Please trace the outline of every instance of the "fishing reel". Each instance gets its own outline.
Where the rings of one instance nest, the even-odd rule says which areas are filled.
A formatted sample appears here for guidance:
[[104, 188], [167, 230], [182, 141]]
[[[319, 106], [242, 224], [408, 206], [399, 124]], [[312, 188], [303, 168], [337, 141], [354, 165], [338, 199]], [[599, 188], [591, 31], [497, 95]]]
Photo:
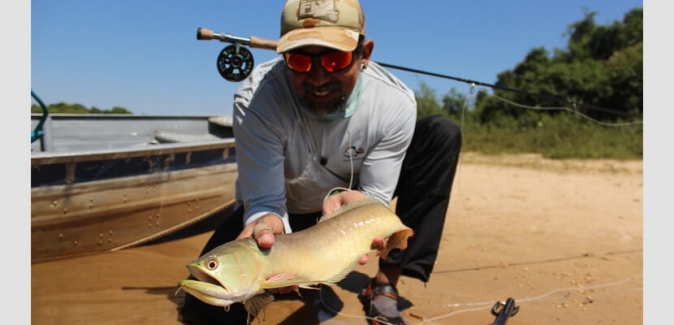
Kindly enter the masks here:
[[217, 58], [217, 69], [220, 75], [226, 80], [236, 82], [241, 81], [248, 77], [252, 71], [254, 65], [254, 61], [252, 53], [246, 47], [242, 46], [238, 43], [233, 44], [225, 47], [219, 54]]
[[252, 53], [246, 47], [272, 50], [276, 51], [277, 43], [273, 40], [269, 40], [253, 36], [246, 38], [223, 33], [215, 33], [211, 30], [201, 27], [197, 29], [197, 40], [217, 40], [230, 43], [232, 44], [225, 47], [219, 54], [217, 60], [217, 70], [224, 79], [235, 82], [241, 81], [248, 77], [252, 71], [254, 62]]

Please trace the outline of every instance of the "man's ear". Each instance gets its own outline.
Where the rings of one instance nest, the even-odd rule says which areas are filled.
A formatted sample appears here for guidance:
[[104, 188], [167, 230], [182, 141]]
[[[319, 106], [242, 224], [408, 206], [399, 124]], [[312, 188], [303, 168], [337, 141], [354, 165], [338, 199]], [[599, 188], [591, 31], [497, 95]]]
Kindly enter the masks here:
[[361, 52], [360, 62], [361, 66], [361, 70], [365, 69], [368, 66], [370, 59], [374, 46], [374, 41], [370, 39], [367, 39], [363, 41]]

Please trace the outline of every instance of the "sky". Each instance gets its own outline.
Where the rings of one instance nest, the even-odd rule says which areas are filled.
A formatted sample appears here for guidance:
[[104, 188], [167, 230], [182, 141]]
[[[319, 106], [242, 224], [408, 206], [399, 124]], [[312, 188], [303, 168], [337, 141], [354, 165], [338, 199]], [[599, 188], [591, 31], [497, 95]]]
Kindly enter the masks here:
[[[193, 2], [172, 0], [160, 1], [123, 0], [71, 1], [33, 0], [30, 7], [31, 41], [31, 87], [46, 104], [62, 102], [81, 104], [88, 108], [110, 109], [115, 106], [123, 107], [136, 114], [159, 115], [212, 115], [231, 114], [234, 93], [240, 84], [223, 79], [216, 70], [216, 60], [220, 51], [229, 44], [216, 41], [200, 41], [196, 39], [197, 28], [202, 27], [218, 32], [244, 37], [256, 36], [276, 40], [279, 36], [282, 0], [208, 1]], [[565, 35], [569, 25], [584, 18], [585, 10], [596, 11], [595, 22], [602, 25], [621, 20], [629, 10], [643, 6], [643, 2], [636, 0], [586, 0], [540, 1], [521, 0], [443, 1], [361, 0], [366, 17], [366, 36], [375, 42], [372, 60], [494, 85], [499, 73], [514, 68], [532, 48], [544, 47], [552, 53], [554, 48], [565, 48], [568, 39]], [[395, 70], [395, 74], [412, 89], [418, 90], [423, 81], [441, 96], [452, 88], [470, 95], [470, 84]], [[273, 50], [251, 49], [255, 62], [259, 63], [279, 56]]]

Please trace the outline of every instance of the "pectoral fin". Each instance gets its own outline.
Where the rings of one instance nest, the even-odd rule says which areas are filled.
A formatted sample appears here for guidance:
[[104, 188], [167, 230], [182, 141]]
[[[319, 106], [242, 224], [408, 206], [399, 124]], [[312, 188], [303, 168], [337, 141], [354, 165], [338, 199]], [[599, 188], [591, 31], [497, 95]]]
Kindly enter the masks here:
[[296, 278], [291, 274], [277, 274], [267, 279], [261, 283], [261, 289], [270, 289], [284, 287], [297, 285], [299, 284]]
[[298, 286], [299, 288], [317, 290], [321, 288], [312, 287], [320, 282], [302, 283], [292, 275], [288, 274], [279, 274], [269, 278], [261, 284], [261, 289], [271, 289], [284, 287], [291, 286]]

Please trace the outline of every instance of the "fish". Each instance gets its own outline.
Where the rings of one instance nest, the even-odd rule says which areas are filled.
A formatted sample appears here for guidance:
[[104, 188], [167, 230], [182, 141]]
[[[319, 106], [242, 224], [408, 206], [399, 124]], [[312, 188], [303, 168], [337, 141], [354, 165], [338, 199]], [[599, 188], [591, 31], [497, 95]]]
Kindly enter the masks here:
[[[348, 204], [321, 218], [316, 225], [297, 232], [276, 235], [274, 245], [270, 248], [260, 249], [253, 237], [243, 238], [225, 243], [204, 254], [185, 266], [195, 279], [187, 279], [180, 281], [179, 288], [208, 304], [223, 307], [227, 310], [231, 304], [241, 302], [249, 316], [255, 316], [265, 309], [274, 299], [269, 289], [293, 286], [315, 290], [318, 284], [332, 285], [344, 279], [355, 267], [362, 256], [376, 250], [379, 257], [385, 259], [393, 249], [407, 249], [407, 239], [414, 234], [413, 230], [402, 223], [392, 209], [375, 199], [365, 198]], [[372, 246], [374, 238], [384, 238], [387, 245], [379, 250]]]

